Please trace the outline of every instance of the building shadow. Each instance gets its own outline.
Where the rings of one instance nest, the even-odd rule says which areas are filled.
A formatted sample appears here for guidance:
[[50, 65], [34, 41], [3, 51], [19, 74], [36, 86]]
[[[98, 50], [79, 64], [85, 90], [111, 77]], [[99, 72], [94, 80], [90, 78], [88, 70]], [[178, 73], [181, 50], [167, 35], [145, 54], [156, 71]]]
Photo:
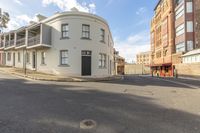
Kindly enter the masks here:
[[[195, 89], [199, 88], [200, 90], [200, 82], [199, 80], [185, 79], [166, 78], [162, 78], [147, 76], [131, 75], [127, 75], [129, 76], [123, 76], [122, 79], [118, 80], [106, 81], [104, 81], [104, 83], [115, 84], [127, 85], [144, 86], [164, 87], [173, 87], [178, 88], [191, 89]], [[174, 82], [169, 82], [172, 81]]]
[[[82, 86], [64, 85], [59, 85], [27, 82], [26, 80], [12, 79], [0, 79], [0, 132], [3, 133], [198, 133], [200, 130], [200, 116], [174, 109], [168, 108], [155, 104], [155, 99], [133, 95], [119, 93], [115, 93], [93, 90], [80, 90]], [[97, 126], [91, 130], [84, 130], [79, 128], [79, 122], [86, 119], [91, 119], [97, 122]]]

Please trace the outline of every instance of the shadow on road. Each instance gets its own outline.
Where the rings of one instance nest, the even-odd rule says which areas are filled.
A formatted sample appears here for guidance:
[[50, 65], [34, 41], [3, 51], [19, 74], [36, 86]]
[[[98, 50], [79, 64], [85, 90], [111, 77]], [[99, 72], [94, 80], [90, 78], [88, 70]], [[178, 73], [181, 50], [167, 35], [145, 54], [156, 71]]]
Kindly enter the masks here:
[[[92, 90], [78, 90], [81, 86], [46, 85], [37, 83], [29, 83], [24, 80], [10, 79], [0, 79], [0, 132], [3, 133], [198, 133], [200, 130], [200, 116], [173, 109], [168, 109], [164, 107], [154, 104], [154, 99], [151, 99], [134, 95], [112, 93]], [[79, 122], [85, 119], [91, 119], [97, 121], [97, 127], [91, 130], [83, 130], [79, 129]], [[76, 87], [76, 91], [72, 89]], [[153, 84], [149, 82], [148, 84]]]
[[[118, 84], [127, 85], [144, 86], [150, 86], [167, 87], [174, 87], [178, 88], [193, 89], [199, 88], [200, 90], [200, 81], [196, 80], [187, 79], [189, 80], [183, 79], [166, 78], [158, 78], [154, 77], [134, 76], [125, 76], [120, 80], [110, 81], [106, 81], [103, 83]], [[169, 82], [172, 81], [174, 82]], [[196, 87], [191, 87], [194, 86]]]

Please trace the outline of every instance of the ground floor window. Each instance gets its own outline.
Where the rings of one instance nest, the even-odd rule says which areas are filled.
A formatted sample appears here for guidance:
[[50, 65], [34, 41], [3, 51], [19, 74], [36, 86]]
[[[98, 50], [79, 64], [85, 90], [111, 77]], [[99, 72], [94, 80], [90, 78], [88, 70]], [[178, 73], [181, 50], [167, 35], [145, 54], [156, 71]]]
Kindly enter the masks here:
[[46, 53], [45, 52], [41, 52], [41, 64], [43, 65], [47, 64], [45, 63]]
[[61, 50], [60, 53], [60, 65], [68, 65], [68, 50]]
[[30, 53], [26, 53], [26, 63], [30, 63]]
[[9, 51], [7, 54], [7, 61], [11, 61], [11, 53]]
[[185, 52], [185, 43], [183, 42], [176, 45], [176, 52]]
[[99, 68], [106, 68], [106, 54], [100, 53], [99, 56]]
[[18, 62], [21, 62], [21, 56], [19, 51], [18, 54]]

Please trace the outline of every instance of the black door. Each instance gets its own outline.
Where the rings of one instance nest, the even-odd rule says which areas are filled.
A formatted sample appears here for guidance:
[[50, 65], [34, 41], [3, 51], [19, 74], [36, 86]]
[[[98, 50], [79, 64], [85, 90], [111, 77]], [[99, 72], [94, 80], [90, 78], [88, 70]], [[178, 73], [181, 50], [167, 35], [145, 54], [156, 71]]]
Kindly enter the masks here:
[[91, 76], [91, 51], [82, 51], [82, 76]]

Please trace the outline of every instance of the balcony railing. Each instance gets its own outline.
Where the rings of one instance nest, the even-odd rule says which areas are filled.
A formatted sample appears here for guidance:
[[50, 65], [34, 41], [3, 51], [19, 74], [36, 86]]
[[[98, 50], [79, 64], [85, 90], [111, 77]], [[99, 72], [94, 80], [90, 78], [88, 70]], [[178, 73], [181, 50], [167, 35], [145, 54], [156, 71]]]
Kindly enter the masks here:
[[10, 46], [10, 42], [8, 40], [7, 42], [6, 40], [5, 45], [6, 48]]
[[22, 39], [18, 39], [16, 42], [16, 45], [17, 47], [25, 45], [25, 38], [20, 38]]
[[40, 35], [39, 35], [32, 37], [28, 39], [28, 46], [32, 46], [38, 44], [40, 44]]
[[10, 40], [10, 46], [13, 46], [14, 44], [14, 40]]
[[0, 43], [0, 48], [4, 47], [3, 41], [1, 42]]

